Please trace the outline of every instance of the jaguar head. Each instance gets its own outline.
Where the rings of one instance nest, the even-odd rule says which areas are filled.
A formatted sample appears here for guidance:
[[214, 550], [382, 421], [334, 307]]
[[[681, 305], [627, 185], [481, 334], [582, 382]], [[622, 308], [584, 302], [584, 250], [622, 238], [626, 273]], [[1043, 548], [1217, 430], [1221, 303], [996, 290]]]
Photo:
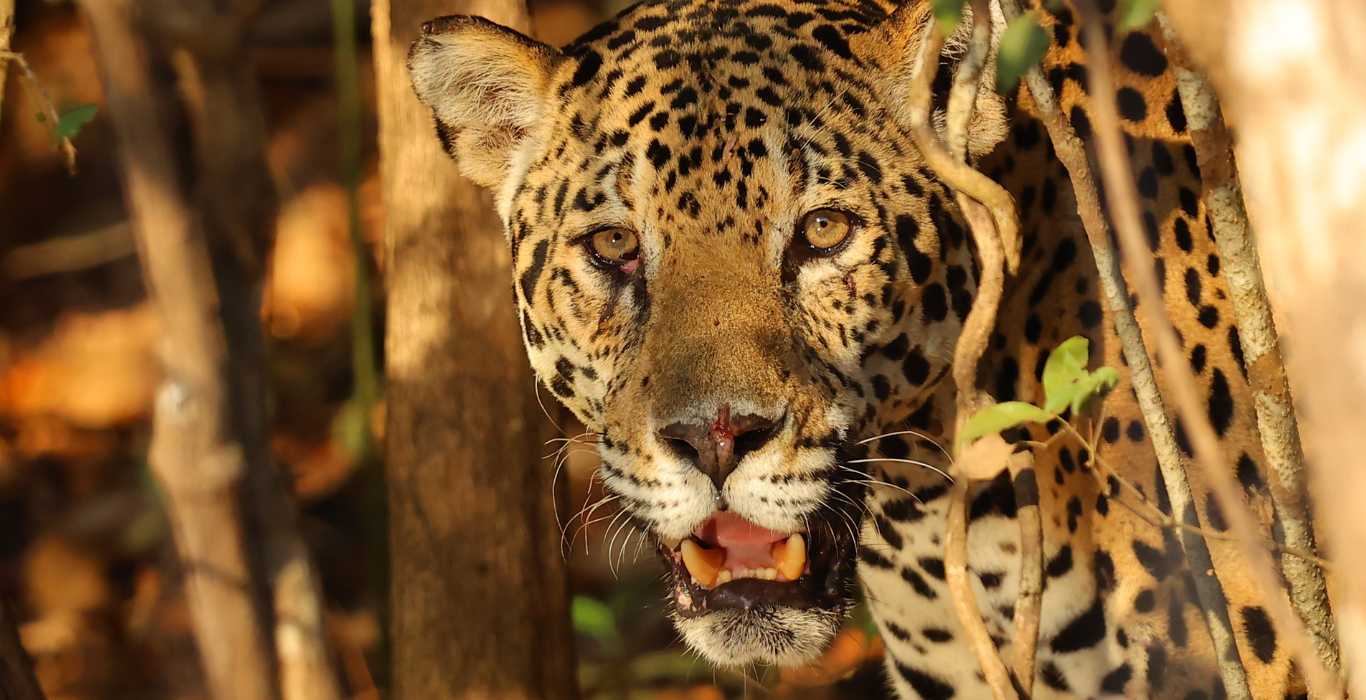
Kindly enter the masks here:
[[[925, 166], [902, 123], [905, 82], [929, 5], [913, 3], [889, 16], [870, 2], [831, 2], [818, 9], [790, 2], [698, 2], [641, 2], [561, 51], [477, 17], [446, 17], [429, 22], [409, 55], [416, 94], [433, 112], [439, 137], [467, 177], [493, 190], [514, 260], [514, 286], [529, 358], [541, 382], [597, 436], [604, 481], [640, 526], [653, 536], [672, 576], [670, 603], [676, 625], [688, 643], [716, 664], [802, 663], [824, 650], [851, 601], [864, 483], [862, 439], [902, 420], [924, 403], [946, 371], [976, 284], [971, 252], [952, 196]], [[972, 131], [974, 152], [989, 150], [1005, 131], [1000, 98], [984, 93]]]

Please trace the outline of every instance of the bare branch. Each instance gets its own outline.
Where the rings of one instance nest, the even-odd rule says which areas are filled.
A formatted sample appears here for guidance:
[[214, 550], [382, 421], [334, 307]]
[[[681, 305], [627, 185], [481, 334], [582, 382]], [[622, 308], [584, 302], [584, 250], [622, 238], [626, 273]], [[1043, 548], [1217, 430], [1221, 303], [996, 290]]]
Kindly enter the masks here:
[[1088, 43], [1092, 63], [1089, 72], [1101, 168], [1120, 240], [1147, 324], [1156, 337], [1159, 358], [1180, 415], [1189, 432], [1197, 459], [1233, 530], [1239, 535], [1249, 567], [1280, 634], [1284, 636], [1304, 671], [1313, 695], [1330, 699], [1342, 695], [1334, 675], [1323, 666], [1307, 638], [1303, 625], [1288, 603], [1272, 558], [1264, 545], [1260, 528], [1229, 473], [1216, 435], [1196, 390], [1197, 382], [1168, 318], [1153, 267], [1132, 262], [1146, 260], [1147, 251], [1137, 206], [1138, 197], [1119, 125], [1106, 37], [1099, 10], [1088, 0], [1082, 0], [1083, 33]]
[[[1232, 297], [1234, 314], [1249, 381], [1253, 390], [1258, 430], [1271, 475], [1270, 492], [1287, 550], [1318, 551], [1308, 503], [1307, 480], [1299, 431], [1276, 329], [1237, 176], [1232, 137], [1225, 123], [1213, 87], [1191, 65], [1165, 15], [1158, 14], [1178, 76], [1178, 88], [1202, 179], [1206, 214], [1210, 218], [1224, 276]], [[1339, 668], [1338, 640], [1323, 573], [1312, 561], [1292, 556], [1281, 558], [1281, 566], [1290, 587], [1291, 600], [1312, 637], [1318, 657], [1330, 671]]]
[[[1025, 73], [1025, 84], [1057, 154], [1069, 174], [1077, 206], [1097, 268], [1102, 294], [1130, 371], [1130, 379], [1154, 449], [1173, 512], [1185, 513], [1193, 501], [1173, 432], [1156, 381], [1141, 331], [1130, 307], [1122, 275], [1109, 243], [1111, 232], [1104, 215], [1084, 144], [1061, 112], [1052, 89], [1036, 65]], [[1217, 578], [1211, 574], [1213, 570], [1207, 543], [1197, 536], [1185, 536], [1181, 541], [1195, 584], [1205, 622], [1219, 665], [1220, 676], [1230, 698], [1242, 700], [1251, 697], [1246, 676], [1233, 635], [1225, 595]], [[1018, 0], [999, 0], [1007, 21], [1020, 15]]]
[[217, 303], [207, 246], [201, 227], [178, 184], [180, 179], [155, 96], [158, 92], [142, 42], [135, 34], [131, 0], [96, 0], [84, 4], [93, 31], [109, 111], [120, 145], [119, 154], [146, 275], [165, 333], [162, 356], [167, 378], [158, 393], [149, 462], [164, 488], [178, 548], [186, 567], [187, 588], [197, 638], [214, 698], [253, 700], [276, 697], [266, 635], [261, 625], [262, 609], [253, 598], [246, 543], [235, 495], [244, 471], [242, 452], [230, 435], [230, 411], [223, 373], [227, 360], [223, 335], [213, 311]]
[[[1235, 3], [1168, 2], [1166, 10], [1189, 50], [1217, 86], [1226, 111], [1239, 130], [1237, 156], [1267, 276], [1277, 280], [1290, 376], [1300, 405], [1314, 419], [1302, 425], [1323, 540], [1337, 557], [1343, 574], [1334, 577], [1338, 631], [1344, 657], [1359, 666], [1366, 657], [1366, 579], [1360, 555], [1366, 535], [1361, 506], [1366, 500], [1366, 483], [1361, 477], [1366, 445], [1366, 407], [1360, 399], [1366, 391], [1360, 340], [1366, 336], [1366, 281], [1359, 266], [1363, 253], [1362, 222], [1366, 220], [1366, 91], [1361, 90], [1366, 54], [1358, 38], [1366, 33], [1366, 6], [1351, 0], [1302, 0], [1295, 2], [1245, 0]], [[1349, 673], [1354, 696], [1366, 696], [1366, 672]]]

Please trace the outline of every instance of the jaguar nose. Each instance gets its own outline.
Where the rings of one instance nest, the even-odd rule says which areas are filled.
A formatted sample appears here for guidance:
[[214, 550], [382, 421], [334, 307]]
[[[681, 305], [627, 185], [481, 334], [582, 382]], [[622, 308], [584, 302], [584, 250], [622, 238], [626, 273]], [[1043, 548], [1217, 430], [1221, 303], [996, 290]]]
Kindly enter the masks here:
[[676, 455], [690, 462], [707, 475], [719, 490], [744, 456], [762, 447], [780, 432], [782, 420], [749, 414], [732, 414], [729, 404], [724, 404], [719, 408], [715, 419], [709, 422], [682, 421], [670, 423], [658, 431], [662, 443]]

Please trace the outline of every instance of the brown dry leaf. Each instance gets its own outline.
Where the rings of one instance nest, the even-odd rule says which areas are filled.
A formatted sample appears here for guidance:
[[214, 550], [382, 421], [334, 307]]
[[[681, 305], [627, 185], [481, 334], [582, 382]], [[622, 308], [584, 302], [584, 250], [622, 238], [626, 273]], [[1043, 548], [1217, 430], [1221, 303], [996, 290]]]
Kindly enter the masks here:
[[104, 573], [104, 566], [93, 554], [65, 539], [54, 535], [47, 535], [39, 538], [31, 545], [26, 555], [23, 570], [24, 587], [29, 601], [40, 615], [63, 612], [78, 612], [99, 608], [111, 600], [111, 591]]
[[264, 321], [275, 337], [319, 340], [332, 337], [348, 323], [354, 304], [355, 272], [348, 223], [346, 190], [335, 182], [311, 185], [282, 204], [276, 223], [277, 233], [265, 295]]
[[954, 465], [954, 472], [961, 478], [966, 478], [972, 481], [988, 480], [993, 478], [1005, 468], [1013, 447], [998, 434], [993, 434], [978, 439], [960, 453]]
[[85, 428], [107, 428], [135, 421], [146, 414], [161, 374], [155, 354], [159, 323], [149, 304], [140, 304], [131, 308], [93, 313], [69, 313], [59, 320], [52, 334], [35, 347], [23, 350], [14, 347], [9, 365], [0, 370], [0, 414], [15, 417], [55, 416]]

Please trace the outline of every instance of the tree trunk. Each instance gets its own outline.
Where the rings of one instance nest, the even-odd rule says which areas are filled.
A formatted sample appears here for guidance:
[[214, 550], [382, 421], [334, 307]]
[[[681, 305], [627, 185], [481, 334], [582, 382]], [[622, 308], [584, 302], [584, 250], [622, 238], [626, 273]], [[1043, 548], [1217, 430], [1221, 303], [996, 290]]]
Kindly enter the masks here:
[[430, 112], [415, 99], [403, 61], [423, 21], [445, 14], [473, 13], [525, 31], [529, 19], [522, 1], [379, 0], [373, 10], [388, 271], [387, 390], [387, 473], [390, 514], [391, 570], [392, 698], [572, 698], [576, 693], [565, 567], [560, 552], [550, 465], [542, 459], [546, 431], [535, 396], [512, 301], [510, 255], [487, 195], [459, 176], [434, 135]]
[[1366, 6], [1358, 0], [1253, 0], [1206, 2], [1168, 2], [1168, 13], [1196, 59], [1212, 76], [1226, 113], [1238, 132], [1238, 164], [1268, 277], [1277, 283], [1290, 376], [1304, 415], [1303, 431], [1313, 490], [1321, 509], [1322, 539], [1336, 562], [1338, 629], [1345, 658], [1357, 666], [1349, 675], [1352, 696], [1366, 696], [1366, 675], [1360, 667], [1366, 657], [1366, 520], [1359, 511], [1366, 500], [1366, 431], [1366, 406], [1361, 399], [1366, 392], [1366, 277], [1360, 262], [1366, 258], [1366, 87], [1361, 68], [1365, 64]]

